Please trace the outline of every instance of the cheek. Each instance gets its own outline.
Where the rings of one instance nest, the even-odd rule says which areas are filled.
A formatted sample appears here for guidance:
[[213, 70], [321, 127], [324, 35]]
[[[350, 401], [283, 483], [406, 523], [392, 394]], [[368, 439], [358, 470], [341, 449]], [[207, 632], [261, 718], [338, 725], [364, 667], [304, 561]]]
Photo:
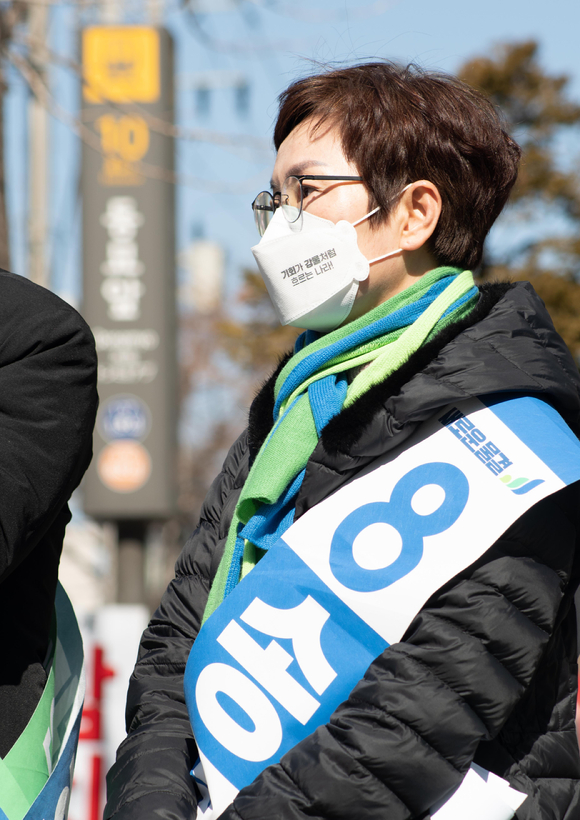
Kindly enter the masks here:
[[366, 221], [357, 226], [358, 247], [368, 260], [386, 253], [396, 250], [400, 247], [399, 242], [400, 237], [397, 232], [391, 221], [381, 224], [375, 228], [371, 228], [370, 223]]
[[[352, 185], [346, 184], [337, 189], [338, 195], [338, 201], [337, 205], [341, 212], [340, 218], [353, 223], [359, 220], [369, 212], [368, 197], [366, 192], [362, 185]], [[367, 228], [367, 221], [361, 223], [360, 228]]]
[[[362, 186], [356, 185], [340, 184], [329, 190], [312, 195], [305, 207], [308, 212], [336, 223], [342, 219], [351, 223], [355, 222], [368, 213], [368, 197]], [[357, 232], [361, 229], [357, 228]]]
[[386, 231], [380, 229], [376, 230], [371, 230], [367, 221], [357, 227], [358, 247], [366, 258], [370, 259], [379, 255], [383, 252], [387, 252], [391, 249], [389, 245], [389, 238]]

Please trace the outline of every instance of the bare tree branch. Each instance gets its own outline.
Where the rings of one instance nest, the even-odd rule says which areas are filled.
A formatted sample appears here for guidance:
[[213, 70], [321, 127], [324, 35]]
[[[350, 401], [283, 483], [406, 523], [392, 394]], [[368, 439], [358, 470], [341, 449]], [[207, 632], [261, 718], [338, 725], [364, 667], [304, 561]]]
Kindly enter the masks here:
[[[183, 128], [154, 115], [136, 103], [129, 103], [119, 104], [106, 99], [102, 103], [113, 110], [134, 113], [138, 113], [147, 123], [151, 130], [176, 139], [208, 143], [226, 146], [245, 147], [264, 153], [271, 154], [271, 144], [269, 140], [244, 134], [230, 135], [215, 131], [199, 128]], [[85, 83], [86, 77], [81, 65], [75, 61], [46, 48], [46, 52], [51, 62], [70, 69]], [[30, 46], [36, 44], [35, 38], [20, 33], [14, 37], [15, 41], [23, 45]]]
[[[21, 74], [37, 99], [49, 112], [53, 116], [65, 124], [84, 142], [100, 154], [104, 156], [118, 156], [107, 154], [103, 151], [100, 139], [96, 133], [60, 105], [54, 98], [40, 75], [28, 60], [17, 52], [11, 50], [6, 52], [7, 57]], [[238, 185], [225, 185], [221, 183], [175, 172], [150, 163], [139, 161], [130, 164], [133, 170], [147, 178], [156, 179], [168, 182], [172, 184], [182, 184], [213, 193], [240, 194], [252, 189], [262, 176], [257, 174], [243, 181]]]

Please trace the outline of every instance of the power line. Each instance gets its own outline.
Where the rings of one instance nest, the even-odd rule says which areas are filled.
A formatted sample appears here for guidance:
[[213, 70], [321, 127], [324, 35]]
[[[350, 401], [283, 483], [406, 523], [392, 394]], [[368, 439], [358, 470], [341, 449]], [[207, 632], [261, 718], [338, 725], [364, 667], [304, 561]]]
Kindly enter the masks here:
[[[147, 123], [150, 130], [175, 139], [185, 140], [195, 142], [206, 142], [211, 144], [237, 148], [246, 147], [256, 151], [270, 155], [271, 151], [271, 145], [269, 140], [244, 134], [232, 135], [201, 128], [186, 128], [174, 124], [154, 115], [136, 103], [119, 104], [109, 100], [103, 100], [103, 104], [112, 110], [134, 113], [139, 114]], [[86, 84], [86, 76], [80, 64], [73, 60], [49, 49], [43, 44], [46, 54], [51, 62], [70, 69], [80, 78], [82, 82]], [[14, 37], [19, 43], [30, 47], [36, 45], [32, 37], [20, 34]]]
[[201, 43], [212, 50], [225, 54], [234, 54], [239, 57], [252, 58], [266, 52], [280, 52], [296, 51], [303, 51], [306, 41], [303, 37], [298, 40], [287, 40], [276, 41], [269, 39], [249, 45], [242, 44], [237, 40], [218, 40], [208, 33], [201, 24], [196, 13], [186, 6], [185, 15], [190, 29]]
[[[14, 51], [7, 51], [6, 56], [21, 74], [37, 99], [49, 112], [53, 116], [65, 124], [84, 142], [100, 154], [104, 156], [112, 156], [103, 151], [99, 137], [89, 128], [77, 118], [61, 107], [54, 98], [39, 74], [26, 58]], [[261, 177], [261, 174], [256, 174], [236, 185], [226, 185], [217, 181], [203, 179], [189, 175], [175, 172], [146, 162], [139, 161], [130, 164], [136, 172], [147, 178], [156, 179], [174, 184], [182, 184], [212, 193], [242, 194], [252, 189]]]
[[[329, 10], [312, 8], [310, 3], [302, 6], [297, 3], [280, 2], [279, 0], [245, 0], [246, 3], [260, 10], [269, 11], [277, 15], [313, 23], [329, 23], [373, 18], [382, 15], [392, 7], [399, 4], [402, 0], [377, 0], [362, 7], [358, 6], [353, 9], [337, 8]], [[183, 5], [188, 12], [196, 18], [199, 13], [195, 7], [195, 0], [185, 0]], [[238, 0], [236, 4], [238, 10], [241, 10], [242, 2]], [[209, 36], [204, 32], [204, 36]]]
[[68, 6], [75, 6], [83, 8], [95, 7], [96, 3], [96, 0], [16, 0], [15, 4], [22, 6], [39, 6], [43, 7]]
[[268, 10], [283, 16], [315, 23], [325, 23], [338, 22], [355, 19], [367, 19], [381, 15], [400, 2], [400, 0], [378, 0], [368, 5], [350, 10], [345, 8], [337, 8], [332, 10], [314, 9], [309, 6], [303, 8], [296, 4], [284, 3], [273, 0], [266, 4], [263, 0], [246, 0], [246, 2], [259, 8]]

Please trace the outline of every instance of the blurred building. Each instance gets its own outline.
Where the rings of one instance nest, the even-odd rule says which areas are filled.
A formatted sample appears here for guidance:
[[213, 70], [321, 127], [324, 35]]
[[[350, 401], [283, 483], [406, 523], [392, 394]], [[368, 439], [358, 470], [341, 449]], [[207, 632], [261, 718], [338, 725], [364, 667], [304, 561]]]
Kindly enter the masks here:
[[205, 239], [199, 239], [192, 242], [179, 256], [180, 267], [185, 271], [186, 276], [179, 289], [179, 303], [181, 308], [203, 314], [210, 314], [214, 312], [220, 307], [222, 298], [225, 263], [225, 256], [224, 249], [216, 242]]
[[140, 637], [149, 619], [149, 608], [144, 605], [123, 605], [115, 603], [118, 593], [117, 532], [112, 524], [98, 524], [82, 515], [73, 499], [73, 519], [67, 528], [60, 567], [59, 577], [73, 604], [83, 638], [87, 688], [69, 814], [70, 820], [101, 820], [105, 802], [105, 774], [114, 761], [117, 747], [125, 735], [125, 705], [128, 682], [135, 662]]

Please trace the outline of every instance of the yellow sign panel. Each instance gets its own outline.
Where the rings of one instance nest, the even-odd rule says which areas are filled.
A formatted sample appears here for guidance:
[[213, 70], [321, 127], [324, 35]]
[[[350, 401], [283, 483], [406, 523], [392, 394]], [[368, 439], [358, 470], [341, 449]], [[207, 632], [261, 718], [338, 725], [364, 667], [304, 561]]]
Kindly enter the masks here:
[[159, 35], [155, 28], [136, 26], [108, 27], [93, 27], [83, 30], [83, 43], [84, 99], [92, 103], [99, 103], [105, 100], [120, 103], [134, 102], [151, 103], [157, 100], [160, 94], [160, 58]]
[[150, 142], [149, 129], [146, 122], [142, 117], [135, 115], [127, 115], [105, 114], [97, 119], [96, 126], [100, 134], [100, 141], [103, 154], [103, 166], [98, 180], [105, 185], [138, 185], [144, 183], [144, 178], [135, 167], [135, 163], [140, 161], [146, 155]]

